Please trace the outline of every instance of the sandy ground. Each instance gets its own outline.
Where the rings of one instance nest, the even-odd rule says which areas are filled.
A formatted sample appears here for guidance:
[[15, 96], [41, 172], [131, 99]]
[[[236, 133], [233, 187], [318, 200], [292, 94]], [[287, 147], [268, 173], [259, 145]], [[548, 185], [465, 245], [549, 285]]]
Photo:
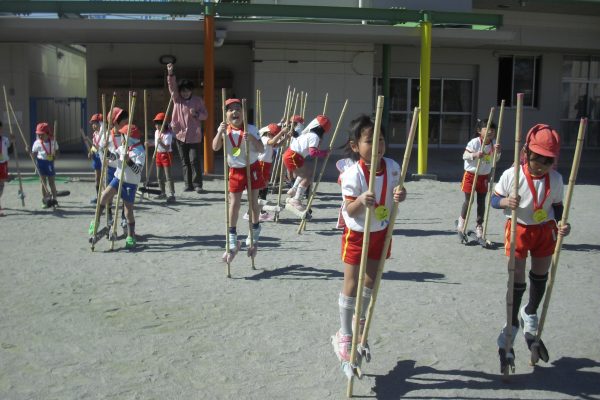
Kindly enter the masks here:
[[[139, 251], [125, 251], [122, 239], [112, 253], [105, 238], [91, 254], [86, 231], [92, 215], [90, 182], [63, 182], [57, 186], [71, 191], [71, 197], [60, 198], [60, 211], [41, 210], [37, 184], [25, 184], [27, 207], [19, 206], [16, 183], [8, 184], [1, 202], [8, 216], [0, 219], [0, 399], [345, 399], [346, 383], [328, 339], [339, 327], [337, 298], [342, 282], [342, 266], [339, 257], [340, 232], [334, 229], [340, 196], [335, 183], [322, 183], [313, 221], [304, 235], [296, 235], [297, 221], [285, 210], [279, 224], [265, 222], [255, 272], [245, 254], [239, 253], [232, 266], [233, 279], [227, 279], [221, 257], [224, 245], [223, 181], [206, 181], [207, 194], [180, 194], [172, 207], [146, 200], [139, 202], [136, 211]], [[521, 335], [516, 342], [517, 369], [510, 385], [500, 382], [495, 338], [505, 319], [506, 260], [502, 249], [492, 250], [461, 245], [452, 229], [463, 198], [457, 183], [422, 181], [406, 183], [409, 194], [399, 213], [391, 258], [387, 263], [370, 338], [373, 360], [364, 367], [367, 376], [355, 382], [355, 396], [382, 399], [490, 399], [495, 398], [548, 399], [600, 399], [600, 295], [600, 243], [599, 186], [577, 185], [570, 217], [574, 232], [565, 242], [544, 336], [552, 361], [534, 368], [528, 366], [528, 353]], [[489, 230], [491, 241], [501, 242], [503, 215], [492, 209]], [[240, 219], [238, 229], [243, 239], [247, 231], [247, 222]]]

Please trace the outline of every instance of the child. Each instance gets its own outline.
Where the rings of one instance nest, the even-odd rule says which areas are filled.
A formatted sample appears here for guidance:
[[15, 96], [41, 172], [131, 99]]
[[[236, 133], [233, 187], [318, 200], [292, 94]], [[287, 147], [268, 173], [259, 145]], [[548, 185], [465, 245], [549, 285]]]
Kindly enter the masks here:
[[[250, 242], [249, 235], [246, 240], [246, 245], [251, 246], [258, 241], [261, 230], [259, 217], [260, 209], [258, 202], [258, 192], [266, 186], [261, 173], [257, 155], [265, 150], [261, 141], [256, 126], [248, 125], [248, 132], [243, 131], [243, 121], [241, 111], [241, 100], [232, 98], [225, 101], [227, 121], [223, 121], [220, 125], [213, 141], [212, 146], [214, 151], [219, 151], [223, 144], [223, 140], [227, 140], [227, 160], [229, 167], [229, 198], [230, 206], [229, 211], [230, 225], [228, 237], [230, 252], [237, 252], [237, 231], [236, 227], [241, 203], [242, 194], [247, 185], [246, 166], [249, 162], [251, 172], [252, 202], [253, 211], [252, 220], [253, 237], [254, 243]], [[246, 159], [246, 142], [250, 143], [249, 153], [250, 160]]]
[[[55, 183], [55, 172], [54, 163], [58, 150], [58, 144], [54, 139], [49, 124], [45, 122], [41, 122], [37, 124], [35, 132], [37, 136], [36, 140], [33, 144], [30, 153], [36, 157], [37, 167], [42, 180], [42, 208], [48, 208], [54, 206], [58, 206], [57, 197], [57, 193]], [[49, 185], [50, 193], [46, 192]]]
[[293, 186], [288, 192], [288, 197], [287, 202], [300, 211], [305, 211], [306, 207], [302, 204], [302, 200], [307, 189], [311, 183], [312, 177], [312, 168], [305, 164], [305, 158], [309, 156], [323, 158], [329, 154], [329, 150], [318, 150], [323, 134], [328, 132], [331, 127], [331, 123], [328, 117], [323, 115], [319, 115], [312, 121], [311, 121], [298, 137], [292, 139], [289, 147], [283, 155], [283, 160], [286, 167], [296, 175], [296, 181]]
[[[175, 196], [174, 183], [171, 177], [171, 169], [173, 156], [172, 152], [173, 134], [168, 123], [165, 123], [165, 130], [161, 133], [160, 131], [166, 116], [164, 112], [160, 112], [155, 116], [153, 121], [155, 125], [155, 138], [154, 142], [148, 142], [147, 147], [156, 147], [156, 155], [157, 177], [161, 193], [154, 198], [157, 199], [166, 199], [167, 203], [175, 203]], [[169, 188], [169, 196], [166, 195], [165, 178]]]
[[[519, 326], [519, 316], [526, 340], [530, 343], [531, 335], [536, 336], [538, 323], [537, 310], [544, 294], [550, 265], [556, 242], [556, 234], [566, 236], [570, 233], [570, 225], [560, 223], [563, 211], [563, 183], [562, 176], [552, 168], [552, 164], [559, 154], [560, 148], [559, 134], [548, 125], [538, 124], [529, 130], [525, 147], [526, 161], [520, 168], [517, 198], [513, 195], [514, 181], [514, 168], [512, 167], [504, 172], [496, 185], [491, 204], [495, 208], [502, 208], [507, 218], [505, 229], [505, 255], [510, 256], [511, 222], [511, 210], [517, 210], [517, 221], [515, 251], [515, 267], [512, 316], [512, 338], [513, 342]], [[521, 300], [526, 288], [525, 270], [528, 253], [531, 253], [531, 269], [529, 273], [530, 289], [528, 303], [520, 309]], [[506, 324], [497, 339], [500, 357], [505, 357]]]
[[487, 128], [488, 119], [477, 121], [476, 129], [479, 136], [469, 141], [463, 154], [464, 166], [464, 173], [461, 185], [461, 189], [464, 194], [464, 199], [457, 225], [457, 231], [463, 232], [465, 220], [468, 209], [471, 192], [473, 188], [473, 181], [478, 162], [479, 162], [479, 168], [477, 180], [475, 186], [477, 206], [476, 231], [476, 237], [481, 238], [483, 234], [483, 227], [482, 227], [485, 211], [485, 200], [488, 189], [488, 180], [492, 167], [493, 150], [496, 149], [496, 162], [500, 157], [500, 145], [494, 142], [496, 131], [496, 125], [492, 122], [488, 133]]
[[95, 180], [96, 196], [89, 202], [95, 205], [100, 189], [100, 183], [102, 167], [101, 156], [98, 151], [100, 147], [101, 135], [102, 137], [104, 129], [102, 120], [103, 120], [102, 114], [94, 114], [90, 119], [89, 123], [91, 124], [92, 132], [90, 151], [87, 157], [91, 157], [92, 163], [92, 167], [95, 173]]
[[[293, 115], [290, 119], [289, 124], [285, 125], [290, 131], [291, 138], [296, 138], [302, 134], [304, 127], [304, 118], [299, 115]], [[289, 189], [293, 188], [293, 192], [295, 195], [295, 191], [298, 187], [302, 179], [299, 177], [294, 181], [293, 171], [285, 167], [286, 175], [285, 184]], [[292, 195], [289, 190], [288, 190], [288, 194]]]
[[[5, 183], [8, 179], [8, 171], [9, 151], [11, 150], [12, 144], [14, 141], [14, 137], [12, 134], [10, 138], [2, 135], [2, 123], [0, 120], [0, 199], [3, 193]], [[0, 217], [4, 217], [5, 215], [2, 210], [1, 203], [0, 205]]]
[[[128, 140], [123, 136], [123, 145], [118, 147], [116, 153], [110, 153], [111, 160], [116, 161], [117, 165], [113, 179], [102, 193], [100, 198], [101, 214], [105, 205], [109, 203], [113, 198], [117, 194], [122, 170], [124, 168], [121, 196], [125, 211], [125, 215], [127, 226], [127, 235], [125, 248], [133, 248], [136, 244], [134, 210], [134, 204], [137, 187], [141, 180], [141, 173], [144, 166], [146, 154], [143, 145], [141, 141], [142, 133], [135, 125], [131, 125], [130, 137], [128, 143], [128, 148], [124, 149], [124, 143]], [[124, 125], [118, 130], [122, 135], [126, 135], [128, 131], [128, 125]], [[93, 234], [94, 224], [93, 220], [90, 225], [90, 234]]]
[[181, 80], [177, 85], [173, 64], [167, 64], [167, 70], [168, 78], [167, 78], [169, 90], [174, 102], [172, 116], [172, 122], [171, 126], [176, 137], [176, 142], [182, 162], [185, 191], [195, 191], [203, 194], [202, 165], [203, 150], [202, 145], [203, 136], [201, 125], [201, 121], [206, 119], [208, 115], [203, 99], [198, 96], [193, 96], [193, 83], [189, 80]]
[[[258, 192], [259, 199], [266, 201], [268, 190], [266, 185], [270, 180], [274, 149], [280, 146], [287, 137], [288, 129], [282, 129], [280, 125], [275, 123], [272, 123], [258, 131], [265, 150], [258, 155], [258, 160], [263, 179], [265, 183], [265, 187]], [[273, 220], [273, 216], [267, 212], [261, 209], [259, 220], [260, 222], [271, 221]], [[245, 213], [244, 219], [248, 219], [248, 213]]]
[[[109, 135], [102, 135], [99, 145], [99, 153], [102, 157], [104, 153], [104, 147], [108, 146], [106, 160], [107, 164], [105, 184], [108, 187], [114, 178], [116, 169], [118, 164], [116, 154], [117, 156], [117, 150], [122, 144], [122, 137], [119, 130], [128, 122], [128, 111], [115, 107], [109, 115], [112, 119], [112, 124], [113, 126]], [[109, 206], [107, 211], [108, 215], [108, 225], [111, 226], [113, 218], [112, 215], [112, 198], [109, 202]], [[122, 224], [125, 220], [124, 213], [122, 213]]]
[[[368, 191], [372, 142], [374, 130], [374, 122], [367, 116], [363, 115], [351, 122], [349, 139], [347, 146], [351, 158], [357, 162], [348, 166], [341, 175], [342, 194], [344, 201], [342, 212], [346, 226], [342, 238], [342, 260], [344, 264], [344, 282], [338, 301], [341, 326], [335, 335], [338, 357], [341, 361], [349, 361], [352, 341], [352, 323], [355, 307], [366, 211], [367, 206], [375, 206], [371, 228], [365, 284], [363, 291], [362, 311], [360, 317], [361, 326], [364, 326], [365, 313], [368, 308], [387, 229], [389, 222], [386, 218], [394, 202], [405, 201], [406, 191], [392, 192], [400, 179], [400, 167], [395, 161], [383, 157], [385, 150], [385, 142], [382, 135], [379, 142], [378, 167], [374, 193]], [[389, 251], [387, 257], [391, 256]]]

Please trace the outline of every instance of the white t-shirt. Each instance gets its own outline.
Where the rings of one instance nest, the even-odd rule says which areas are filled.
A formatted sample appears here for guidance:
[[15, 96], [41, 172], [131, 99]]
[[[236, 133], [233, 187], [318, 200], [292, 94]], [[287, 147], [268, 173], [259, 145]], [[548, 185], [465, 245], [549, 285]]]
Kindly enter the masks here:
[[[342, 194], [344, 198], [349, 197], [356, 198], [368, 190], [368, 182], [362, 170], [360, 163], [358, 162], [348, 167], [341, 175], [341, 180]], [[387, 183], [386, 181], [385, 205], [390, 213], [394, 202], [393, 197], [393, 191], [399, 182], [401, 169], [398, 163], [393, 160], [383, 157], [386, 167]], [[360, 232], [364, 232], [366, 212], [353, 218], [348, 215], [346, 203], [343, 204], [342, 211], [342, 215], [347, 227], [352, 230]], [[371, 232], [381, 231], [388, 226], [390, 220], [379, 220], [373, 215], [371, 223]], [[384, 181], [384, 174], [376, 177], [374, 190], [376, 202], [380, 203], [383, 183]]]
[[318, 148], [321, 140], [317, 134], [313, 132], [308, 132], [300, 135], [299, 137], [293, 138], [289, 146], [292, 151], [301, 155], [306, 158], [309, 154], [309, 148], [311, 147]]
[[261, 137], [261, 140], [264, 147], [264, 151], [258, 155], [258, 160], [267, 163], [272, 163], [273, 159], [273, 146], [267, 144], [270, 139], [270, 137], [266, 134]]
[[103, 122], [97, 122], [99, 125], [99, 129], [93, 132], [92, 137], [92, 143], [94, 147], [98, 150], [100, 149], [100, 145], [102, 140], [102, 136], [104, 135], [104, 126]]
[[10, 146], [10, 140], [9, 138], [4, 136], [0, 136], [0, 141], [1, 139], [0, 145], [1, 149], [0, 156], [0, 163], [6, 163], [9, 159], [9, 152], [8, 150]]
[[[141, 172], [145, 162], [146, 153], [141, 141], [129, 146], [128, 156], [135, 164], [139, 166], [139, 172], [135, 173], [127, 164], [124, 173], [124, 183], [135, 184], [139, 184], [141, 180]], [[120, 146], [117, 151], [119, 156], [116, 161], [117, 165], [115, 173], [115, 178], [120, 178], [124, 155], [124, 146]]]
[[[241, 137], [242, 130], [235, 128], [228, 124], [227, 133], [223, 139], [226, 143], [227, 149], [227, 158], [229, 167], [236, 168], [242, 168], [246, 166], [246, 141]], [[258, 153], [251, 143], [249, 148], [250, 160], [250, 165], [251, 165], [258, 160]], [[253, 125], [248, 125], [248, 133], [259, 141], [262, 139], [259, 136], [258, 129]], [[236, 147], [239, 154], [233, 155], [234, 147]]]
[[[122, 136], [120, 135], [115, 136], [109, 134], [107, 141], [105, 136], [101, 137], [100, 143], [99, 152], [102, 158], [104, 150], [105, 145], [106, 147], [106, 142], [108, 142], [108, 152], [117, 155], [117, 148], [121, 147], [122, 141]], [[112, 168], [117, 168], [117, 160], [108, 160], [108, 166]]]
[[[537, 222], [533, 219], [534, 208], [533, 201], [533, 197], [526, 178], [524, 174], [524, 169], [522, 165], [519, 175], [518, 195], [521, 197], [517, 211], [517, 221], [522, 224], [529, 225], [534, 225], [542, 223], [555, 218], [552, 204], [562, 203], [564, 187], [562, 177], [557, 171], [551, 169], [548, 173], [550, 188], [550, 192], [542, 207], [547, 212], [547, 218], [545, 221]], [[495, 193], [500, 196], [507, 197], [512, 194], [514, 185], [514, 168], [511, 167], [503, 173], [495, 187]], [[546, 181], [545, 177], [532, 177], [533, 184], [537, 195], [538, 203], [544, 198], [546, 187]], [[503, 211], [507, 218], [511, 218], [512, 210], [508, 208]]]
[[42, 143], [41, 139], [37, 139], [34, 143], [31, 150], [33, 153], [37, 153], [37, 158], [41, 160], [48, 160], [48, 155], [52, 159], [55, 154], [59, 149], [57, 142], [54, 140], [49, 141], [47, 140]]
[[[493, 160], [493, 156], [494, 146], [495, 142], [493, 140], [488, 144], [482, 146], [482, 140], [479, 136], [469, 141], [466, 147], [465, 151], [474, 154], [482, 151], [484, 154], [481, 159], [478, 175], [487, 175], [491, 172]], [[464, 170], [468, 172], [475, 173], [477, 168], [478, 158], [473, 160], [464, 160]]]
[[171, 152], [172, 150], [173, 133], [170, 129], [166, 128], [164, 132], [162, 134], [162, 141], [168, 148], [159, 143], [160, 132], [161, 131], [157, 129], [155, 132], [155, 146], [157, 146], [157, 150], [156, 151], [160, 153]]

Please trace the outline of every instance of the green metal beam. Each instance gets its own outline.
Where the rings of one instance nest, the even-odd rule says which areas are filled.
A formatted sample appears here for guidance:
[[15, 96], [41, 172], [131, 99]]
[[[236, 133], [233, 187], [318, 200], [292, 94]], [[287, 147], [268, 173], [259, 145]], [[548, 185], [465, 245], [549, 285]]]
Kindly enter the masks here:
[[[348, 20], [365, 20], [375, 23], [390, 23], [419, 22], [423, 20], [424, 13], [429, 14], [429, 20], [434, 24], [483, 25], [498, 27], [502, 26], [502, 16], [497, 14], [459, 13], [449, 12], [421, 11], [401, 9], [390, 9], [322, 6], [277, 5], [241, 3], [217, 3], [213, 5], [216, 16], [234, 18], [257, 17], [296, 18], [307, 18], [337, 21]], [[0, 5], [0, 12], [19, 14], [47, 13], [68, 14], [124, 14], [147, 15], [178, 15], [182, 16], [203, 15], [206, 4], [202, 1], [173, 1], [169, 2], [135, 1], [35, 0], [1, 0]]]

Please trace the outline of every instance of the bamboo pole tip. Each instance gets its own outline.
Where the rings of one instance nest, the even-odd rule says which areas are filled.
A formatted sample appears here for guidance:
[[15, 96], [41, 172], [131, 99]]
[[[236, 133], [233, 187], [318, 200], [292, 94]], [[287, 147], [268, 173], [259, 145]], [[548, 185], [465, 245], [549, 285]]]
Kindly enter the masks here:
[[524, 93], [517, 93], [517, 100], [518, 100], [522, 101], [524, 98]]

